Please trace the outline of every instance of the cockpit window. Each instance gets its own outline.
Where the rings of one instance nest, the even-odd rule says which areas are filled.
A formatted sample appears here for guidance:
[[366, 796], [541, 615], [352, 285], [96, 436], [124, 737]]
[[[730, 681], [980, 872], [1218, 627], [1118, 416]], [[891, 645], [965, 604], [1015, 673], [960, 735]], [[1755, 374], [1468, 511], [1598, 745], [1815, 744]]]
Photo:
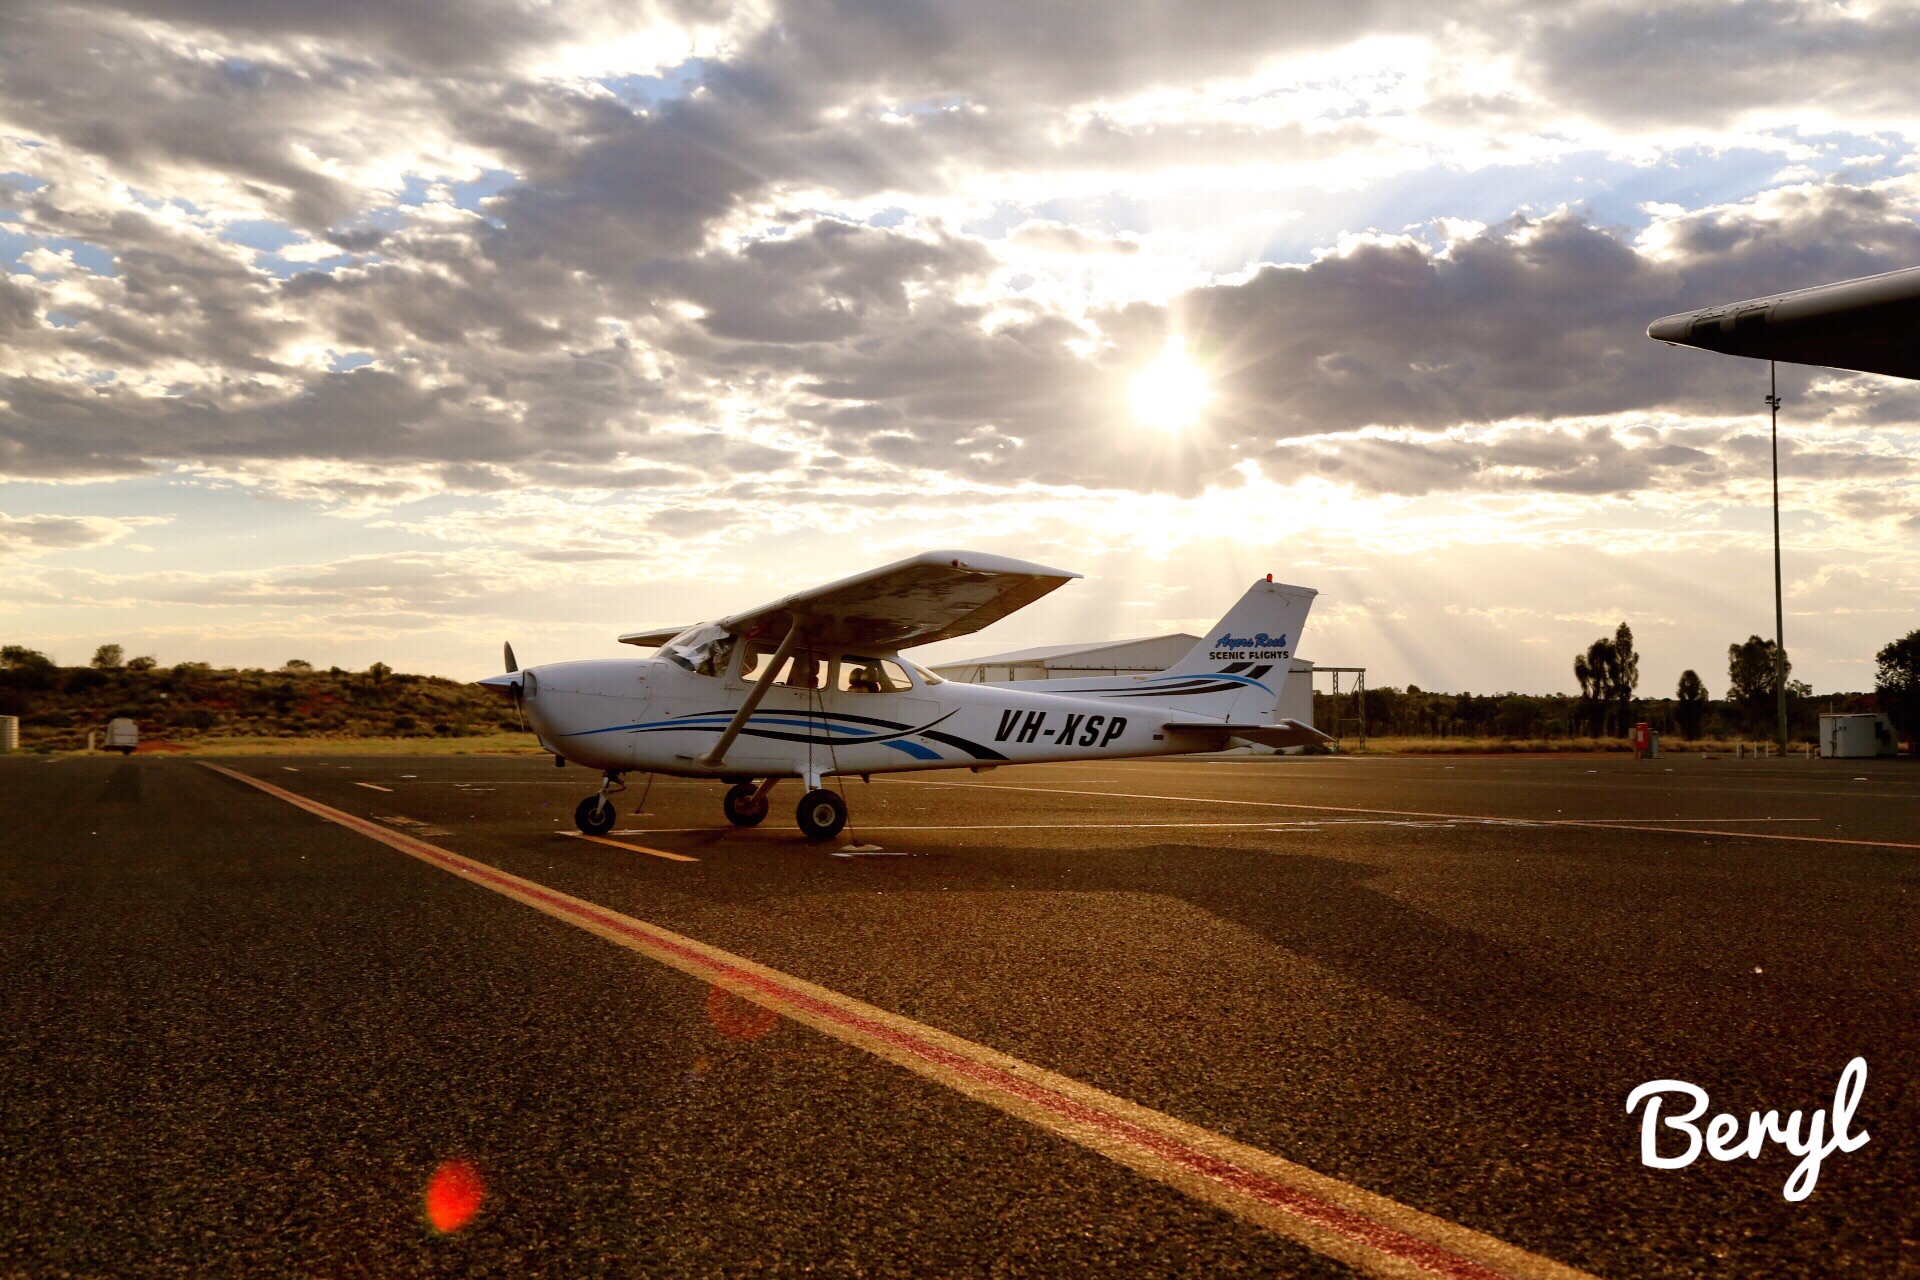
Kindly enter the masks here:
[[666, 643], [659, 651], [660, 655], [696, 675], [713, 676], [724, 675], [735, 644], [734, 637], [716, 624], [703, 624], [684, 631]]

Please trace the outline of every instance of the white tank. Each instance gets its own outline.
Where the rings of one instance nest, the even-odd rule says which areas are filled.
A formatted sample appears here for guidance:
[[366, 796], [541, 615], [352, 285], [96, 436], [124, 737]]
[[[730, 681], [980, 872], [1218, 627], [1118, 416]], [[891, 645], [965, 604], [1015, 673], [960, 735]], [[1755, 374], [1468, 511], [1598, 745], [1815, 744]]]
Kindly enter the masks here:
[[123, 754], [132, 754], [138, 744], [138, 732], [136, 723], [129, 718], [121, 717], [110, 721], [107, 727], [105, 743], [105, 749], [111, 751], [119, 751]]

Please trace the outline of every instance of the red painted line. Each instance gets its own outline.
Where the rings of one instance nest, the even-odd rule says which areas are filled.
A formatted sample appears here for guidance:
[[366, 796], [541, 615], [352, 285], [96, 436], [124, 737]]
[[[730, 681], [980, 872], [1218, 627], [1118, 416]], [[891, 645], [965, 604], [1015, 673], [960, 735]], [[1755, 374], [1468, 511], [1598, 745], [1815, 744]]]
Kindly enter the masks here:
[[[1057, 1092], [841, 1008], [758, 973], [720, 962], [630, 919], [578, 907], [557, 896], [520, 881], [515, 888], [547, 902], [559, 912], [591, 921], [600, 927], [629, 936], [708, 968], [717, 976], [891, 1045], [964, 1076], [1033, 1103], [1062, 1117], [1123, 1140], [1256, 1199], [1445, 1276], [1473, 1280], [1506, 1280], [1503, 1273], [1236, 1166], [1184, 1144], [1063, 1096]], [[450, 865], [461, 864], [482, 879], [504, 884], [520, 880], [452, 854], [442, 859]]]
[[[608, 910], [230, 769], [206, 763], [205, 767], [249, 784], [309, 812], [390, 845], [430, 863], [536, 904], [558, 919], [631, 939], [651, 952], [672, 956], [700, 976], [761, 995], [776, 1008], [800, 1011], [1047, 1112], [1074, 1127], [1103, 1135], [1233, 1192], [1379, 1254], [1396, 1264], [1394, 1275], [1413, 1267], [1421, 1274], [1453, 1280], [1505, 1280], [1542, 1275], [1575, 1276], [1583, 1274], [1527, 1254], [1524, 1265], [1503, 1269], [1402, 1231], [1363, 1212], [1328, 1200], [1047, 1086], [818, 996], [779, 974], [764, 970], [665, 930]], [[1478, 1234], [1429, 1218], [1464, 1237]], [[1484, 1237], [1478, 1237], [1501, 1250], [1518, 1253]]]

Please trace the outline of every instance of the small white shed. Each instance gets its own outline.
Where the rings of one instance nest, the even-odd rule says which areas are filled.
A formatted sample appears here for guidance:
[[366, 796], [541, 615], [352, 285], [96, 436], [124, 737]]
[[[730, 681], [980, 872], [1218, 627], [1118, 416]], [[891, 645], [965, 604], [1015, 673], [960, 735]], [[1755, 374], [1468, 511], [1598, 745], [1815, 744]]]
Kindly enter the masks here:
[[1891, 721], [1886, 715], [1878, 713], [1851, 713], [1847, 714], [1822, 714], [1819, 718], [1820, 751], [1823, 758], [1853, 758], [1898, 755], [1898, 741]]

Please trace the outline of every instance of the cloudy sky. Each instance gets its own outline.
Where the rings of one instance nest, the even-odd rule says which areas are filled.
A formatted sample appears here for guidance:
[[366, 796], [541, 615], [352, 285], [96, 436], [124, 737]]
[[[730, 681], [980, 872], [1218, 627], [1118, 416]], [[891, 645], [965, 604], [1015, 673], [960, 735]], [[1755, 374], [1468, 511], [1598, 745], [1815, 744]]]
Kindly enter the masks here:
[[[166, 662], [389, 664], [471, 678], [495, 670], [503, 637], [529, 662], [618, 653], [616, 631], [703, 618], [931, 546], [993, 550], [1083, 571], [1088, 580], [935, 657], [1206, 626], [1260, 573], [1321, 589], [1304, 654], [1439, 689], [1569, 689], [1571, 653], [1625, 617], [1641, 639], [1644, 693], [1665, 693], [1688, 665], [1722, 691], [1727, 642], [1772, 628], [1763, 365], [1647, 341], [1646, 322], [1668, 312], [1920, 263], [1920, 12], [1901, 3], [1275, 2], [719, 0], [21, 0], [0, 13], [0, 633], [75, 663], [109, 639]], [[1783, 373], [1789, 649], [1817, 690], [1868, 687], [1872, 650], [1920, 621], [1920, 385], [1795, 368]]]

